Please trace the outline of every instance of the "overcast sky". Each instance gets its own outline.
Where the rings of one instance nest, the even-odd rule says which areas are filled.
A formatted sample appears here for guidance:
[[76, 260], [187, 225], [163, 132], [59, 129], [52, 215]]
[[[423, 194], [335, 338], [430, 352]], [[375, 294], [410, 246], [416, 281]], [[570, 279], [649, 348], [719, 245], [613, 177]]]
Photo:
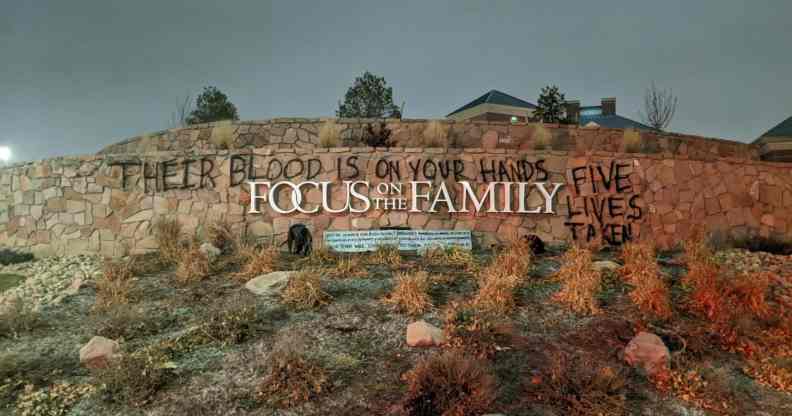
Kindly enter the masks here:
[[535, 102], [542, 85], [557, 84], [569, 99], [580, 99], [583, 105], [599, 103], [600, 97], [617, 96], [617, 113], [637, 120], [644, 88], [654, 79], [660, 87], [673, 87], [680, 104], [670, 130], [749, 142], [792, 114], [792, 1], [758, 1], [717, 0], [705, 1], [459, 1], [411, 0], [391, 1], [277, 1], [51, 0], [2, 0], [0, 19], [0, 143], [13, 147], [16, 161], [92, 152], [121, 139], [169, 127], [170, 117], [182, 97], [199, 92], [204, 85], [217, 85], [237, 105], [242, 119], [259, 119], [283, 116], [333, 116], [339, 99], [357, 76], [367, 70], [383, 76], [394, 89], [396, 103], [406, 102], [405, 118], [441, 117], [492, 88]]

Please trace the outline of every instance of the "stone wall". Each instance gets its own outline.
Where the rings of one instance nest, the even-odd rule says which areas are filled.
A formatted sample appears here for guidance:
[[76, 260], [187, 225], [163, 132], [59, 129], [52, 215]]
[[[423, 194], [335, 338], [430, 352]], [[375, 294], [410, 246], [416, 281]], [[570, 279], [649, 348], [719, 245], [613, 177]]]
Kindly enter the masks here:
[[[441, 120], [420, 120], [310, 119], [271, 119], [273, 120], [212, 123], [163, 131], [126, 140], [103, 149], [99, 154], [140, 154], [155, 151], [214, 150], [249, 148], [308, 148], [323, 147], [319, 136], [322, 128], [329, 123], [336, 125], [338, 140], [333, 146], [364, 146], [369, 122], [377, 128], [382, 121], [390, 131], [395, 147], [437, 147], [468, 148], [536, 150], [542, 147], [574, 154], [584, 154], [591, 151], [622, 152], [629, 151], [695, 159], [709, 159], [724, 157], [759, 159], [758, 147], [743, 143], [688, 135], [648, 132], [635, 133], [619, 129], [596, 128], [534, 123], [481, 122]], [[640, 144], [631, 148], [625, 134], [639, 134]]]
[[[662, 246], [670, 246], [687, 236], [698, 223], [717, 230], [792, 236], [792, 171], [789, 164], [756, 161], [741, 157], [693, 159], [684, 155], [640, 154], [492, 148], [445, 149], [441, 148], [298, 148], [292, 147], [156, 152], [143, 155], [122, 154], [53, 159], [10, 167], [0, 171], [0, 245], [13, 246], [47, 254], [95, 252], [114, 257], [127, 249], [137, 252], [156, 249], [151, 225], [160, 217], [177, 218], [189, 232], [200, 233], [206, 223], [224, 216], [239, 231], [281, 242], [290, 223], [308, 223], [319, 242], [325, 229], [363, 229], [396, 226], [431, 229], [473, 229], [476, 245], [487, 246], [514, 232], [534, 233], [547, 240], [596, 239], [604, 237], [613, 243], [649, 234]], [[561, 182], [566, 184], [556, 197], [553, 214], [453, 213], [444, 208], [434, 213], [371, 209], [364, 213], [280, 215], [266, 207], [258, 214], [248, 213], [250, 199], [246, 182], [247, 177], [298, 182], [309, 178], [315, 181], [367, 180], [371, 182], [446, 181], [456, 202], [460, 197], [458, 181], [467, 178], [479, 191], [494, 181]], [[306, 194], [306, 208], [321, 204], [321, 194], [312, 190]], [[211, 135], [212, 126], [187, 130], [198, 136]], [[536, 193], [528, 195], [529, 208], [541, 203]], [[333, 192], [331, 205], [337, 207], [342, 197]]]

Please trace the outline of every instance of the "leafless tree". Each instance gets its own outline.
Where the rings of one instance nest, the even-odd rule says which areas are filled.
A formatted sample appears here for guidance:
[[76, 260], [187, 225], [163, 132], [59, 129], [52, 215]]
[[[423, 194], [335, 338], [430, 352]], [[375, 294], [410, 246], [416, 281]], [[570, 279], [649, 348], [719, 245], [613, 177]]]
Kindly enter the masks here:
[[675, 113], [678, 101], [678, 99], [673, 93], [671, 89], [663, 90], [657, 88], [653, 81], [651, 86], [647, 88], [644, 97], [644, 108], [641, 112], [641, 116], [644, 122], [659, 130], [664, 130], [670, 123]]
[[176, 127], [186, 127], [188, 124], [187, 119], [192, 111], [193, 104], [191, 96], [187, 95], [182, 102], [177, 105], [177, 109], [172, 113], [171, 118], [170, 126], [175, 128]]

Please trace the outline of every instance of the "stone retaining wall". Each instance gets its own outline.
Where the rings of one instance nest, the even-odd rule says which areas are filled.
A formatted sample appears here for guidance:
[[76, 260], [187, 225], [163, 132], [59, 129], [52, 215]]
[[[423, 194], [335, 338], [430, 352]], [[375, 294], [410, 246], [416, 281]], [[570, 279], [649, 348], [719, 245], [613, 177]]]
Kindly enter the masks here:
[[[214, 150], [269, 147], [278, 148], [307, 148], [324, 147], [320, 139], [320, 131], [328, 122], [336, 125], [338, 140], [331, 146], [364, 146], [368, 123], [373, 123], [376, 128], [384, 121], [396, 147], [439, 147], [535, 150], [542, 148], [580, 154], [592, 151], [652, 153], [673, 157], [680, 156], [695, 159], [712, 159], [720, 157], [729, 157], [759, 160], [758, 146], [738, 142], [687, 135], [649, 132], [633, 132], [620, 129], [594, 128], [536, 123], [458, 122], [447, 120], [420, 120], [312, 119], [289, 119], [211, 123], [163, 131], [126, 140], [103, 149], [99, 154], [141, 154], [156, 151]], [[629, 142], [636, 139], [642, 142], [630, 148]]]
[[[129, 249], [136, 252], [157, 249], [151, 227], [158, 217], [177, 218], [189, 232], [200, 233], [205, 223], [222, 216], [241, 232], [282, 241], [290, 223], [308, 223], [319, 243], [325, 229], [363, 229], [399, 226], [428, 229], [473, 229], [476, 245], [487, 246], [515, 232], [534, 233], [547, 240], [596, 239], [604, 237], [614, 243], [648, 234], [662, 246], [670, 246], [689, 235], [695, 225], [734, 232], [757, 232], [792, 237], [792, 170], [789, 165], [736, 158], [693, 159], [680, 155], [670, 159], [661, 154], [636, 154], [593, 152], [581, 155], [576, 152], [493, 149], [394, 148], [388, 149], [362, 148], [302, 149], [254, 148], [230, 151], [157, 152], [141, 156], [124, 154], [52, 159], [0, 170], [0, 244], [47, 254], [69, 254], [95, 252], [114, 257]], [[266, 207], [258, 214], [248, 214], [250, 197], [245, 182], [248, 176], [263, 178], [268, 174], [271, 180], [316, 181], [368, 180], [372, 183], [419, 181], [446, 182], [456, 203], [460, 197], [458, 181], [465, 177], [480, 191], [494, 181], [561, 182], [566, 183], [554, 200], [555, 214], [455, 213], [442, 209], [435, 213], [372, 209], [364, 213], [280, 215]], [[313, 190], [306, 193], [306, 208], [321, 204], [320, 192]], [[528, 207], [542, 204], [536, 193], [528, 195]], [[342, 198], [333, 192], [331, 206], [338, 207]], [[140, 162], [144, 163], [147, 179], [142, 179]], [[287, 171], [276, 176], [278, 164]]]

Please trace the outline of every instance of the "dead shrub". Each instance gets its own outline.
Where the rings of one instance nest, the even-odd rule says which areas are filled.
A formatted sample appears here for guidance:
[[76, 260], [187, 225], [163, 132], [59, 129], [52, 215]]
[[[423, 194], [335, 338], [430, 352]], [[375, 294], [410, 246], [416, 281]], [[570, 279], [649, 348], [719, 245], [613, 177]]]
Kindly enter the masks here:
[[280, 255], [276, 247], [267, 245], [259, 247], [251, 244], [239, 246], [238, 255], [242, 264], [241, 270], [233, 276], [239, 279], [246, 281], [262, 274], [270, 273], [275, 271], [276, 262]]
[[259, 400], [272, 405], [284, 408], [292, 407], [313, 399], [327, 391], [330, 386], [329, 374], [323, 367], [300, 351], [296, 347], [283, 344], [279, 348], [275, 348], [269, 355], [265, 363], [266, 374], [256, 388], [256, 395]]
[[468, 416], [479, 415], [489, 410], [497, 396], [495, 380], [486, 363], [463, 355], [456, 351], [447, 351], [424, 358], [410, 371], [403, 376], [408, 385], [406, 394], [403, 400], [403, 408], [406, 414], [412, 416]]
[[528, 274], [530, 270], [532, 258], [532, 253], [529, 242], [527, 239], [514, 236], [509, 239], [507, 247], [496, 256], [490, 267], [495, 270], [500, 274], [513, 276], [519, 280], [523, 280]]
[[669, 290], [661, 277], [661, 271], [656, 261], [655, 248], [651, 243], [645, 241], [636, 243], [628, 243], [622, 249], [622, 254], [624, 265], [620, 271], [622, 276], [633, 288], [629, 295], [631, 299], [643, 313], [662, 319], [667, 319], [671, 317], [672, 313]]
[[317, 270], [310, 270], [310, 269], [298, 273], [291, 277], [283, 290], [281, 295], [284, 302], [298, 309], [305, 309], [316, 308], [328, 304], [332, 301], [332, 297], [322, 289], [321, 282], [321, 272]]
[[173, 318], [163, 316], [155, 314], [147, 313], [142, 310], [131, 305], [113, 305], [99, 312], [92, 315], [91, 320], [96, 335], [102, 336], [110, 339], [119, 340], [119, 339], [130, 340], [156, 334], [173, 322]]
[[120, 305], [130, 303], [134, 286], [134, 260], [130, 258], [127, 260], [114, 260], [106, 259], [103, 264], [103, 271], [101, 277], [96, 280], [96, 292], [95, 309], [101, 309], [106, 308], [112, 305]]
[[339, 254], [326, 247], [321, 247], [315, 250], [312, 250], [309, 256], [301, 258], [296, 262], [302, 266], [317, 268], [322, 267], [330, 267], [336, 265], [340, 258]]
[[563, 256], [561, 269], [556, 273], [556, 277], [562, 284], [561, 290], [552, 297], [557, 301], [566, 304], [575, 312], [586, 314], [596, 314], [601, 312], [597, 302], [596, 295], [601, 285], [601, 274], [592, 268], [592, 254], [588, 249], [573, 246]]
[[329, 120], [324, 122], [320, 128], [318, 135], [320, 147], [325, 148], [338, 147], [341, 141], [341, 134], [343, 127], [339, 125], [333, 120]]
[[383, 265], [388, 265], [392, 267], [399, 267], [401, 264], [402, 258], [397, 246], [388, 245], [380, 245], [369, 256], [368, 262], [372, 264]]
[[208, 309], [199, 330], [201, 334], [211, 341], [226, 345], [239, 344], [253, 337], [258, 329], [256, 307], [255, 303], [250, 297], [239, 294], [230, 299], [224, 299], [217, 302]]
[[173, 368], [175, 367], [166, 353], [156, 348], [149, 348], [135, 352], [120, 354], [110, 361], [110, 365], [103, 369], [93, 370], [95, 384], [105, 400], [113, 402], [122, 402], [132, 407], [139, 408], [150, 402], [154, 395], [164, 387], [173, 377]]
[[427, 249], [424, 253], [424, 260], [429, 264], [433, 265], [453, 267], [466, 271], [472, 271], [476, 270], [477, 264], [472, 251], [457, 247], [434, 247]]
[[43, 324], [38, 313], [33, 310], [29, 304], [18, 297], [14, 297], [5, 304], [0, 305], [0, 338], [3, 337], [15, 338], [20, 336], [21, 334], [29, 332]]
[[236, 240], [230, 224], [226, 218], [218, 218], [209, 224], [206, 229], [206, 233], [207, 241], [215, 247], [220, 249], [223, 251], [228, 251], [234, 244]]
[[175, 219], [160, 218], [154, 225], [154, 235], [159, 248], [158, 252], [162, 261], [167, 264], [175, 264], [180, 260], [182, 252], [183, 236], [181, 224]]
[[175, 272], [176, 280], [179, 284], [188, 284], [198, 282], [209, 276], [211, 272], [210, 262], [208, 256], [200, 250], [199, 245], [193, 244], [184, 250], [177, 264], [177, 268]]
[[483, 358], [492, 356], [501, 346], [511, 344], [513, 335], [513, 328], [507, 321], [500, 317], [484, 312], [471, 303], [454, 301], [449, 304], [444, 313], [445, 322], [443, 328], [447, 347], [462, 350], [468, 354]]
[[347, 256], [339, 257], [334, 267], [329, 270], [330, 275], [337, 278], [356, 278], [365, 277], [367, 274], [365, 267], [359, 257]]
[[606, 365], [602, 363], [589, 360], [579, 355], [574, 355], [561, 351], [553, 351], [549, 356], [549, 365], [532, 378], [527, 386], [528, 393], [531, 398], [539, 402], [548, 404], [563, 409], [563, 414], [574, 416], [603, 415], [627, 415], [625, 391], [626, 378], [622, 368]]
[[519, 279], [514, 275], [498, 272], [492, 269], [488, 269], [479, 281], [480, 286], [478, 291], [473, 300], [473, 304], [478, 308], [486, 312], [503, 315], [510, 313], [516, 307], [515, 292], [520, 284]]
[[431, 298], [428, 293], [430, 283], [429, 274], [425, 271], [419, 271], [415, 273], [399, 273], [396, 277], [396, 285], [385, 302], [395, 305], [399, 309], [404, 312], [411, 315], [420, 315], [432, 308]]

